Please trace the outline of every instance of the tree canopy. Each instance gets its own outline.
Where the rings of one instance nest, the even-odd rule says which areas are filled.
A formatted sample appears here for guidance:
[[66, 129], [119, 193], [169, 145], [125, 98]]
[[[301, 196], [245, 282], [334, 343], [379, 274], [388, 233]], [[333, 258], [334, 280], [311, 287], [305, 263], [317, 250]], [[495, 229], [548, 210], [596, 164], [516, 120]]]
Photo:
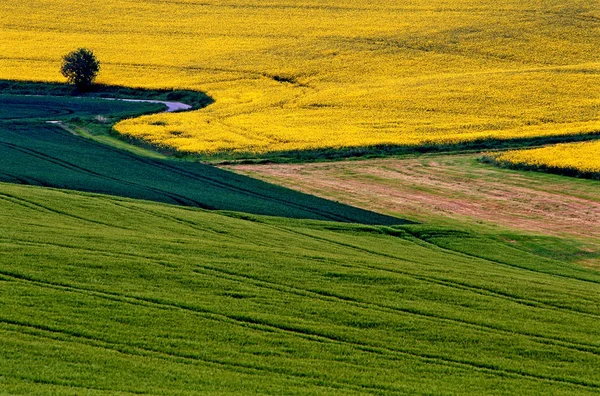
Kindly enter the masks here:
[[80, 48], [73, 51], [64, 56], [61, 68], [61, 72], [67, 79], [71, 83], [76, 85], [80, 89], [84, 90], [90, 88], [100, 69], [100, 63], [93, 52], [86, 48]]

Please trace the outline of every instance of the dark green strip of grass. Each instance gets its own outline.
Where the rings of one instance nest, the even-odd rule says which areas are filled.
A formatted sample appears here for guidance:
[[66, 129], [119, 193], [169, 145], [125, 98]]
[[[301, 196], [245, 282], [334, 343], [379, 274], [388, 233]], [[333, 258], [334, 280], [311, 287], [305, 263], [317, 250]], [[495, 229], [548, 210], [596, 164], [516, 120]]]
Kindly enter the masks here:
[[214, 102], [212, 98], [203, 92], [187, 90], [153, 89], [146, 89], [117, 86], [98, 84], [93, 85], [88, 91], [81, 91], [70, 84], [26, 81], [0, 80], [0, 93], [8, 95], [31, 95], [54, 96], [73, 96], [93, 98], [95, 97], [102, 98], [140, 99], [183, 102], [190, 105], [194, 109], [204, 108]]
[[0, 181], [95, 192], [217, 210], [228, 210], [275, 216], [373, 224], [400, 224], [406, 222], [400, 219], [367, 211], [297, 192], [199, 163], [154, 159], [140, 156], [73, 135], [56, 125], [45, 123], [44, 119], [56, 120], [89, 119], [98, 116], [118, 118], [136, 112], [145, 112], [157, 105], [102, 100], [97, 98], [39, 97], [0, 95]]

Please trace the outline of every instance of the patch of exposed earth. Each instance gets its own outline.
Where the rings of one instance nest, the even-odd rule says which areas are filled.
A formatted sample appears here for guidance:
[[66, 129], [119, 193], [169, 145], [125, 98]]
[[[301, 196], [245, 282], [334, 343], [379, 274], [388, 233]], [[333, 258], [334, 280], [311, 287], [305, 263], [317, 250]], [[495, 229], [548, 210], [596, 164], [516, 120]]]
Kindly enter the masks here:
[[413, 159], [382, 159], [328, 163], [243, 165], [227, 166], [228, 169], [319, 196], [340, 201], [360, 207], [419, 221], [429, 221], [433, 219], [448, 219], [492, 225], [555, 236], [575, 236], [600, 242], [600, 182], [563, 177], [543, 175], [538, 173], [511, 171], [477, 163], [474, 155], [462, 156], [432, 156]]

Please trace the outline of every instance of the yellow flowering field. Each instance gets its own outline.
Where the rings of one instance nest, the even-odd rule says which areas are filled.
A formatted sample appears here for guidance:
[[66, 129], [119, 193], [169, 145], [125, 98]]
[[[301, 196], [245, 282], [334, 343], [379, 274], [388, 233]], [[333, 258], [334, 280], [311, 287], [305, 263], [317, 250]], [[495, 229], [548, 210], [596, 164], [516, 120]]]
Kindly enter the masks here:
[[410, 145], [463, 142], [492, 138], [501, 139], [587, 133], [600, 130], [600, 2], [585, 0], [499, 0], [492, 2], [476, 0], [180, 0], [4, 0], [0, 9], [0, 78], [64, 81], [58, 70], [62, 56], [80, 45], [92, 49], [103, 63], [99, 82], [139, 87], [196, 89], [205, 91], [216, 100], [207, 108], [189, 113], [155, 115], [124, 121], [116, 126], [121, 133], [143, 138], [157, 144], [191, 152], [260, 152], [386, 144]]
[[486, 155], [496, 162], [500, 164], [512, 166], [521, 166], [545, 170], [550, 169], [556, 171], [572, 171], [573, 173], [592, 174], [596, 174], [600, 175], [600, 141], [591, 141], [591, 142], [559, 144], [540, 148], [524, 150], [516, 150]]

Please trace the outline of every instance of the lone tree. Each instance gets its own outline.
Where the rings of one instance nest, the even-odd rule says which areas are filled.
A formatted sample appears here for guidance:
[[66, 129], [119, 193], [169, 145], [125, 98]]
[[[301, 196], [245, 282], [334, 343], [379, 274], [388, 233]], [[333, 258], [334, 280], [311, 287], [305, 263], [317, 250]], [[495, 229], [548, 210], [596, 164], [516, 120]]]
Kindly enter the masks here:
[[80, 48], [64, 56], [61, 68], [61, 73], [66, 77], [69, 82], [75, 84], [79, 90], [87, 90], [92, 84], [100, 69], [100, 64], [93, 52], [91, 50], [84, 48]]

